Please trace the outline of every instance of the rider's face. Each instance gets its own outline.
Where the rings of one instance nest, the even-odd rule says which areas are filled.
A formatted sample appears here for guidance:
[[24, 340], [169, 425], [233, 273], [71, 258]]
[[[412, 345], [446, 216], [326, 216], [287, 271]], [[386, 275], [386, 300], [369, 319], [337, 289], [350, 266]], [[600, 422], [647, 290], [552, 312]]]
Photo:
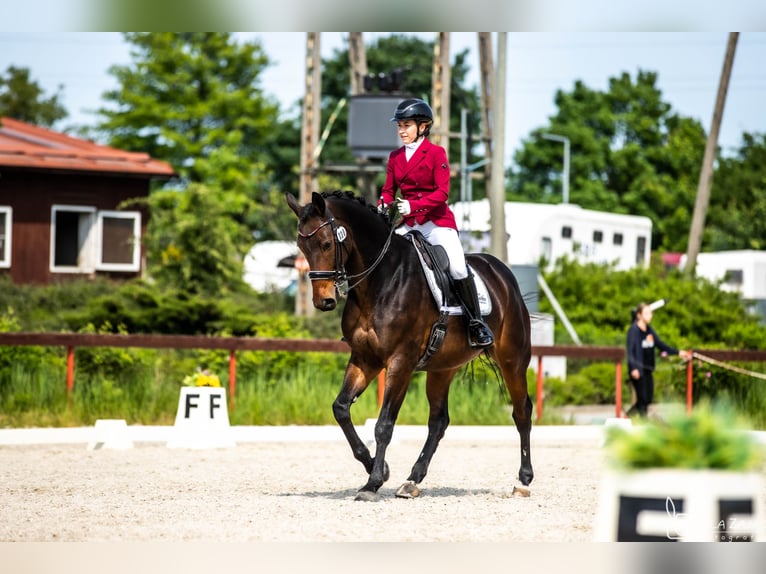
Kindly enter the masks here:
[[403, 120], [397, 121], [397, 131], [402, 143], [406, 145], [412, 143], [417, 139], [418, 133], [418, 126], [416, 121], [407, 119], [409, 120]]

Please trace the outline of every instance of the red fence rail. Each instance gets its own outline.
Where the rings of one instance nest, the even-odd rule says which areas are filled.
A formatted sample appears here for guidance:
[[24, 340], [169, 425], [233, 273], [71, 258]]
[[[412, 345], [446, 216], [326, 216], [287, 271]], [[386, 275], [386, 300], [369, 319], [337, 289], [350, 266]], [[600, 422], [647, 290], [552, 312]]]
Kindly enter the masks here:
[[[292, 339], [245, 337], [222, 337], [198, 335], [98, 334], [66, 333], [0, 333], [0, 346], [59, 346], [67, 349], [67, 366], [66, 385], [68, 393], [74, 389], [74, 350], [78, 347], [100, 347], [225, 350], [229, 351], [229, 378], [228, 391], [233, 403], [236, 390], [236, 351], [256, 351], [321, 352], [344, 353], [349, 352], [349, 347], [344, 341], [325, 339]], [[560, 357], [595, 360], [609, 360], [615, 363], [615, 417], [622, 417], [622, 365], [626, 354], [622, 347], [596, 346], [551, 345], [553, 346], [532, 346], [532, 354], [537, 357], [536, 406], [538, 422], [542, 416], [544, 380], [543, 362], [545, 357]], [[719, 361], [744, 362], [766, 362], [766, 351], [756, 350], [697, 350], [706, 356]], [[687, 366], [687, 412], [692, 409], [693, 361], [688, 361]], [[378, 379], [378, 403], [381, 403], [386, 374], [382, 371]]]

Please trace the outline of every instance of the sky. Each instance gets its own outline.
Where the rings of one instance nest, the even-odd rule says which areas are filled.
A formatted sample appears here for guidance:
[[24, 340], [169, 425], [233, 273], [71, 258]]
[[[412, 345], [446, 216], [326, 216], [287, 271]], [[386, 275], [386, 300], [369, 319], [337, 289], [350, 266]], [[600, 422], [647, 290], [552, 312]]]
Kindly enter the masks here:
[[[592, 89], [607, 90], [609, 78], [628, 71], [634, 79], [639, 69], [658, 73], [658, 87], [675, 112], [699, 120], [709, 131], [728, 38], [728, 32], [512, 32], [507, 35], [506, 132], [506, 163], [510, 164], [512, 157], [532, 130], [546, 125], [555, 112], [554, 97], [557, 90], [571, 91], [576, 80], [581, 80]], [[103, 105], [102, 94], [117, 85], [108, 71], [111, 65], [125, 65], [131, 62], [129, 47], [118, 32], [0, 32], [0, 75], [10, 66], [29, 68], [33, 79], [51, 96], [62, 86], [61, 101], [71, 115], [59, 125], [93, 125], [98, 118], [91, 112]], [[766, 32], [743, 32], [739, 36], [718, 143], [728, 156], [741, 144], [743, 132], [766, 133]], [[284, 112], [296, 115], [304, 84], [305, 32], [253, 32], [240, 34], [245, 38], [258, 38], [272, 63], [262, 76], [261, 88], [279, 101]], [[451, 32], [450, 37], [450, 55], [469, 49], [469, 86], [479, 87], [478, 64], [478, 36], [476, 32]], [[322, 56], [326, 58], [345, 46], [347, 32], [321, 32], [320, 43]], [[390, 32], [370, 32], [363, 35], [366, 45]], [[496, 42], [498, 33], [493, 33], [493, 59], [497, 62]], [[435, 32], [415, 34], [424, 39], [435, 39]]]

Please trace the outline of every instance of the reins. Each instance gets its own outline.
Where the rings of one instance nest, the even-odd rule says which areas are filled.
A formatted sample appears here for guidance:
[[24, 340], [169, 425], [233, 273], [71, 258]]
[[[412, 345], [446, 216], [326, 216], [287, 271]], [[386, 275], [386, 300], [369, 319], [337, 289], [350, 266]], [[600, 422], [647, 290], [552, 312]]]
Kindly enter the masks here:
[[[361, 272], [357, 274], [347, 275], [343, 261], [341, 247], [347, 236], [345, 227], [337, 225], [336, 221], [330, 210], [326, 206], [327, 220], [308, 234], [304, 234], [298, 228], [298, 236], [305, 238], [311, 237], [324, 227], [330, 225], [332, 230], [335, 252], [335, 269], [329, 270], [309, 271], [308, 276], [311, 281], [318, 280], [328, 280], [332, 279], [338, 292], [344, 297], [350, 290], [355, 288], [367, 278], [382, 261], [389, 248], [396, 226], [392, 224], [386, 241], [381, 251], [373, 263]], [[349, 286], [350, 279], [359, 279], [354, 283]]]

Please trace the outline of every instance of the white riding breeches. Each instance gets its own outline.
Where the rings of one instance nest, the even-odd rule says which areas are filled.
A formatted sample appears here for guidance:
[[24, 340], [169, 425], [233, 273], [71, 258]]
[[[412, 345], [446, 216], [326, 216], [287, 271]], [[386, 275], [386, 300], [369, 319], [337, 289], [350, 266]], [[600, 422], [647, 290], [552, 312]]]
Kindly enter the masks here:
[[426, 240], [433, 245], [441, 245], [445, 250], [450, 263], [449, 271], [452, 278], [458, 280], [467, 278], [468, 274], [463, 248], [459, 238], [458, 232], [452, 228], [436, 226], [433, 222], [428, 221], [423, 224], [416, 224], [412, 226], [403, 224], [397, 228], [396, 234], [403, 235], [412, 230], [416, 230], [423, 234]]

